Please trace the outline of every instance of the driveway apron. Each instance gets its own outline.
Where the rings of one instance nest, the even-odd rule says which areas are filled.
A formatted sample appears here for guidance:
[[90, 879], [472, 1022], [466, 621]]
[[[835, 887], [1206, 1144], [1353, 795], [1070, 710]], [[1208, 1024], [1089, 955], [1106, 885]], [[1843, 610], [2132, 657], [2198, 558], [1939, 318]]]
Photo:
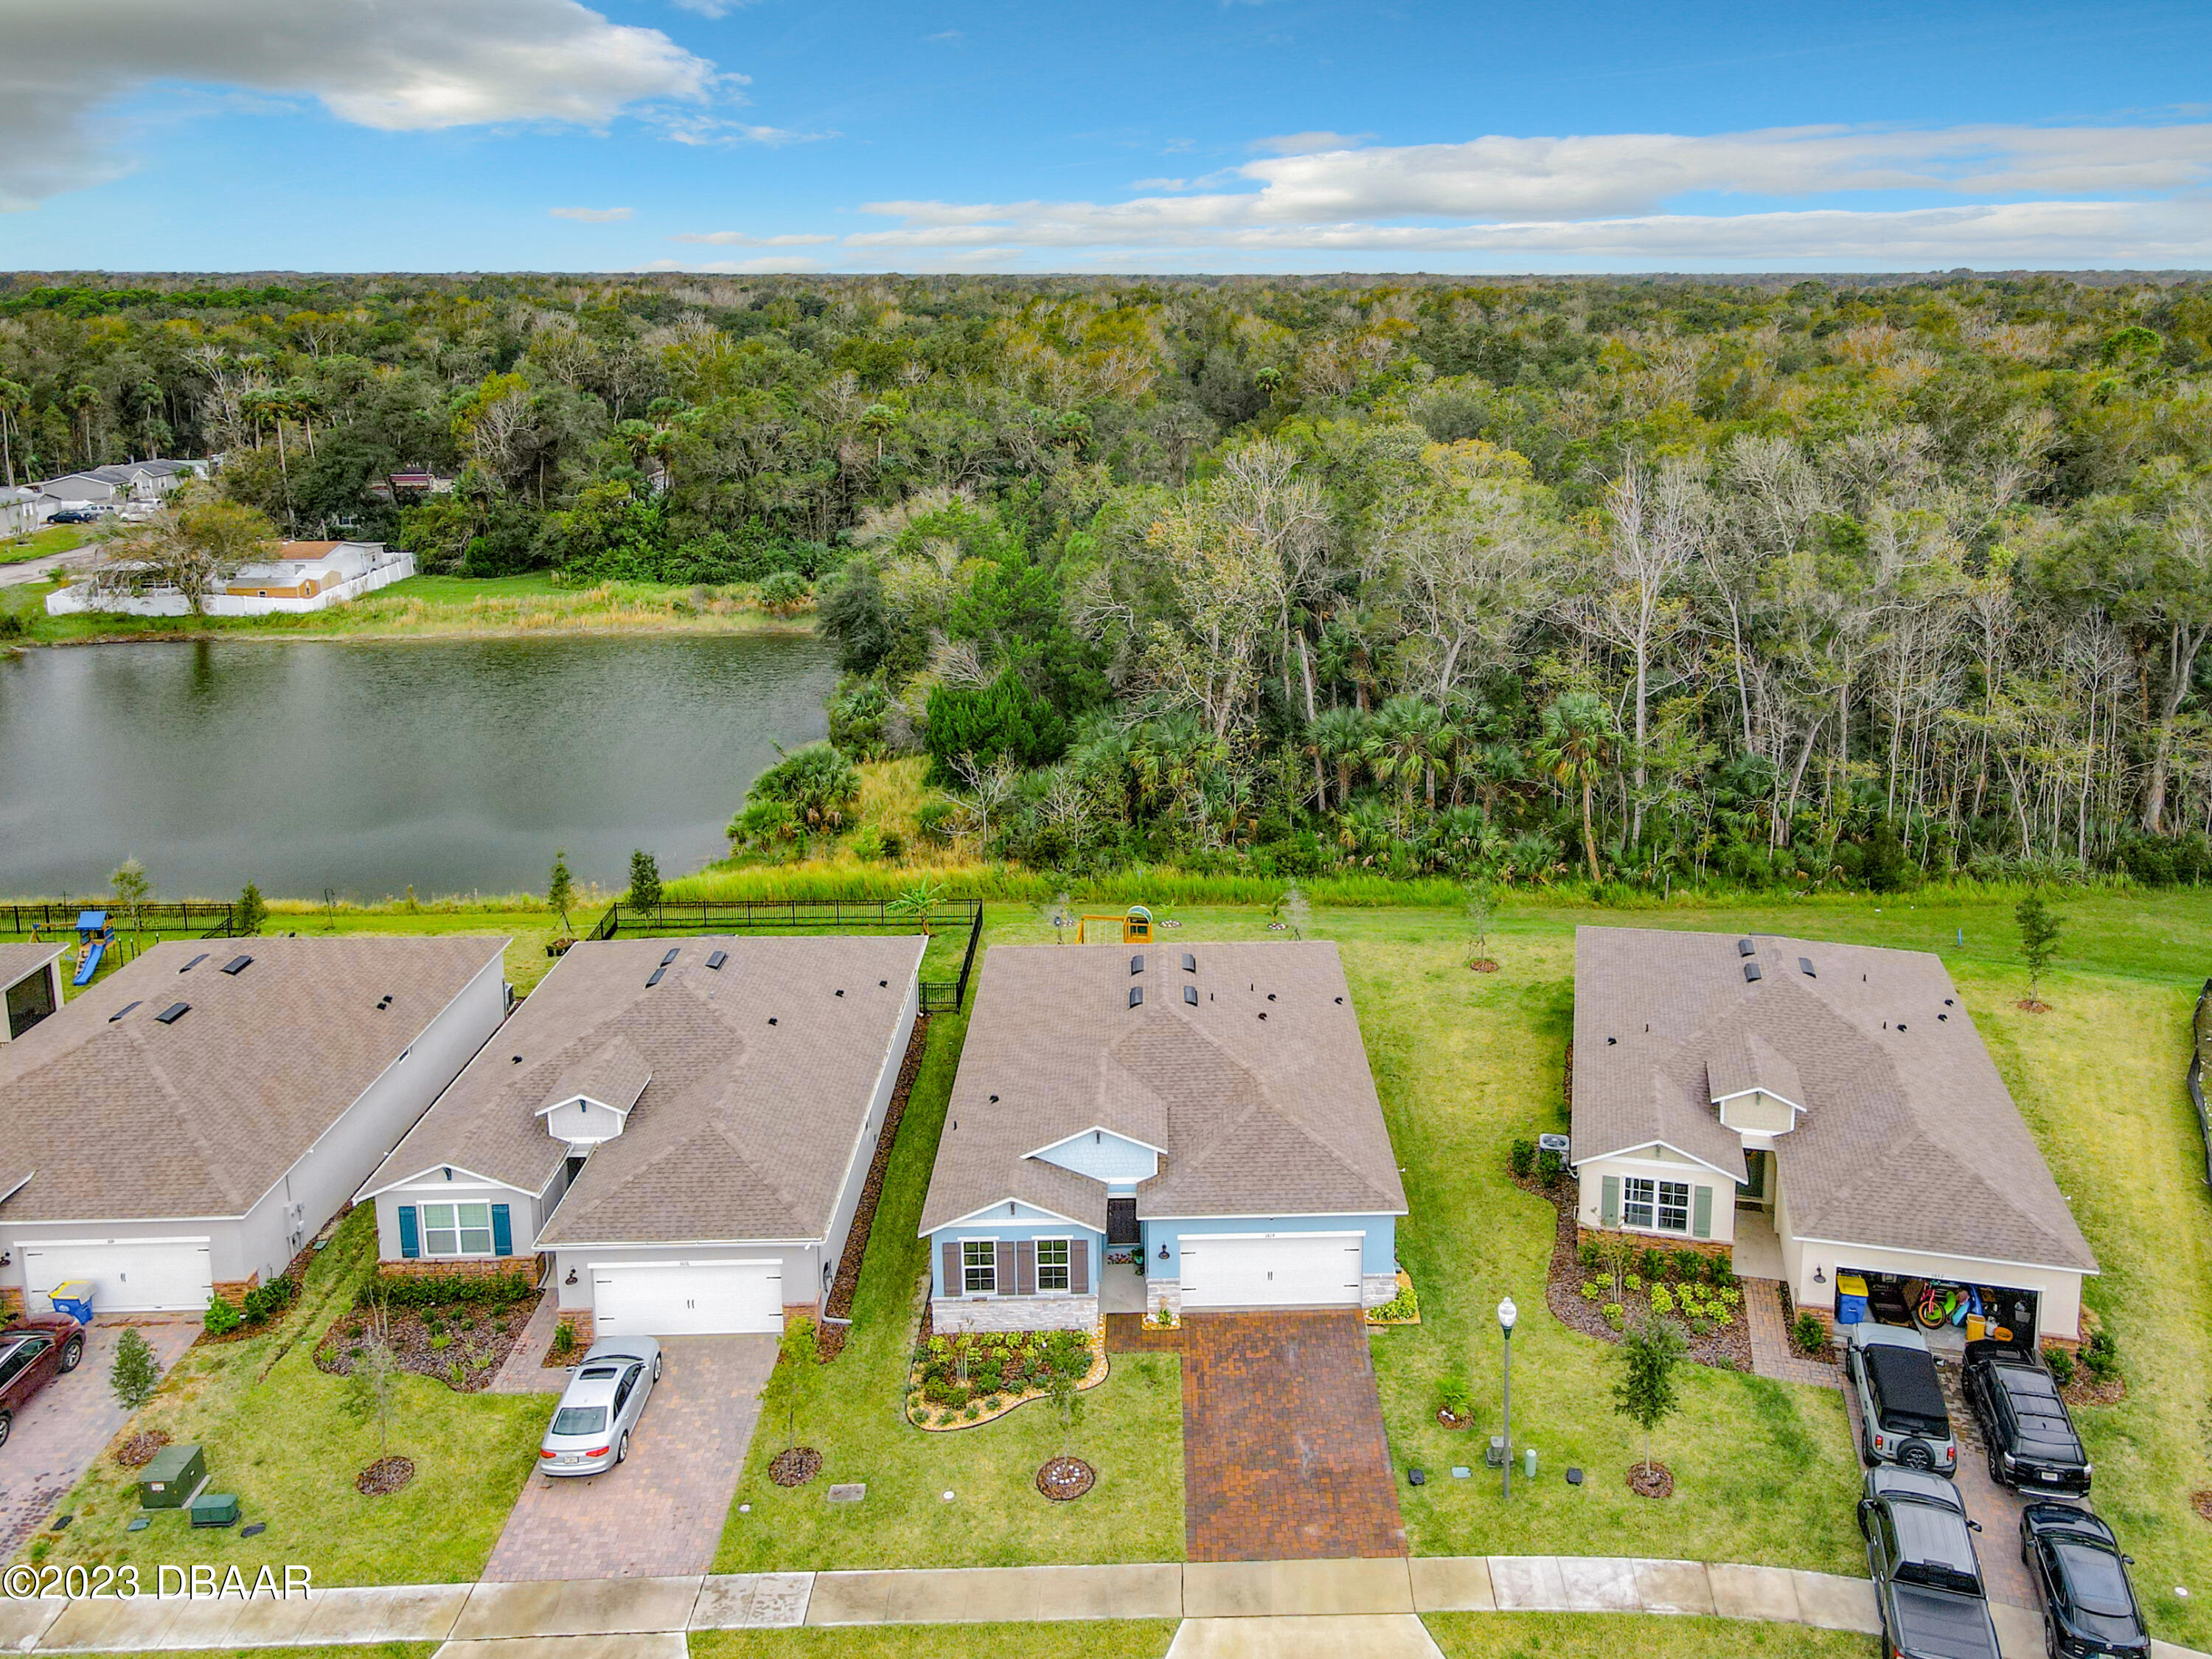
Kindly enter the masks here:
[[1407, 1549], [1363, 1317], [1355, 1310], [1188, 1315], [1182, 1330], [1187, 1555], [1191, 1561], [1270, 1561], [1404, 1555]]
[[705, 1572], [712, 1562], [760, 1409], [758, 1397], [775, 1360], [776, 1339], [764, 1336], [672, 1338], [664, 1341], [664, 1370], [632, 1441], [628, 1460], [601, 1475], [555, 1479], [533, 1474], [527, 1481], [483, 1576], [488, 1582], [673, 1577]]

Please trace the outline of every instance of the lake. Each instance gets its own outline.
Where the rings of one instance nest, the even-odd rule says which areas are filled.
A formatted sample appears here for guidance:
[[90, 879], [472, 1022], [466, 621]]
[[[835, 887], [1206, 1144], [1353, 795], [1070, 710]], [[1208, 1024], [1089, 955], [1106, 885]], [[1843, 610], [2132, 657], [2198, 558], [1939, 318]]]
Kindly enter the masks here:
[[143, 860], [160, 896], [234, 896], [249, 878], [271, 896], [380, 899], [413, 886], [419, 896], [543, 890], [554, 848], [565, 846], [577, 881], [623, 886], [632, 848], [653, 850], [665, 877], [725, 854], [724, 829], [751, 781], [786, 749], [826, 735], [823, 702], [836, 678], [830, 650], [808, 636], [755, 635], [350, 643], [216, 641], [40, 649], [0, 659], [0, 893], [16, 896], [99, 893], [125, 857]]

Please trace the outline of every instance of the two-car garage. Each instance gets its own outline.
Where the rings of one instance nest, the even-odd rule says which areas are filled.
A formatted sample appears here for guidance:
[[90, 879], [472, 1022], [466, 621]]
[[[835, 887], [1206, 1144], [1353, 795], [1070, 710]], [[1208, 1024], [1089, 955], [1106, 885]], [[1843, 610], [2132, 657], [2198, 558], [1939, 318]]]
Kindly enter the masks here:
[[21, 1244], [29, 1312], [50, 1311], [49, 1291], [72, 1280], [90, 1282], [96, 1311], [105, 1313], [205, 1310], [213, 1291], [210, 1238], [204, 1237], [25, 1242]]
[[657, 1337], [739, 1334], [777, 1334], [782, 1329], [783, 1267], [780, 1259], [744, 1261], [591, 1263], [594, 1334], [598, 1336], [650, 1334]]
[[1301, 1231], [1248, 1234], [1182, 1234], [1177, 1242], [1181, 1261], [1181, 1305], [1185, 1311], [1273, 1307], [1357, 1307], [1362, 1301], [1363, 1234]]

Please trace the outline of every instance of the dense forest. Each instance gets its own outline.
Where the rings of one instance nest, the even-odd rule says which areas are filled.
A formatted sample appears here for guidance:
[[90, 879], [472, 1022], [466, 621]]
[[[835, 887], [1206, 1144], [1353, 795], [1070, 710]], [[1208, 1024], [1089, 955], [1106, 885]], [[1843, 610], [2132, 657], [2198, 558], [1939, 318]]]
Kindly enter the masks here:
[[[1035, 864], [1083, 871], [1141, 860], [1297, 877], [1339, 868], [1638, 887], [1698, 882], [1899, 888], [1930, 873], [2199, 878], [2212, 829], [2212, 283], [1960, 276], [1877, 281], [599, 277], [0, 279], [0, 461], [15, 479], [137, 455], [221, 455], [220, 489], [293, 533], [345, 532], [403, 541], [433, 570], [479, 577], [550, 568], [564, 581], [771, 582], [812, 604], [843, 669], [830, 726], [845, 758], [929, 756], [928, 831]], [[740, 822], [741, 838], [770, 855], [848, 805], [853, 768], [827, 751], [786, 768]], [[434, 495], [390, 489], [390, 474], [422, 468], [456, 481]]]

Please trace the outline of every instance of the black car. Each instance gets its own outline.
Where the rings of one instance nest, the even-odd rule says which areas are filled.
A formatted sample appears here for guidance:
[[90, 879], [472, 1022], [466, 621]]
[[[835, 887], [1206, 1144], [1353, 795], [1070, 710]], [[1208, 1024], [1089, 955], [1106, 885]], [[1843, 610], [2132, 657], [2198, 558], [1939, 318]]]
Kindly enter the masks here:
[[48, 522], [53, 524], [75, 525], [90, 524], [97, 522], [100, 515], [88, 508], [64, 508], [51, 515]]
[[2000, 1650], [1971, 1534], [1980, 1528], [1966, 1516], [1962, 1498], [1949, 1480], [1930, 1473], [1881, 1464], [1869, 1471], [1857, 1511], [1882, 1624], [1884, 1659], [1999, 1659]]
[[2061, 1659], [2086, 1659], [2087, 1656], [2118, 1656], [2124, 1659], [2143, 1659], [2151, 1650], [2126, 1568], [2132, 1559], [2122, 1553], [2110, 1527], [2087, 1510], [2064, 1504], [2035, 1501], [2024, 1509], [2021, 1524], [2021, 1552], [2042, 1607], [2049, 1651]]
[[1981, 1428], [1987, 1449], [1991, 1479], [2000, 1484], [2029, 1492], [2084, 1496], [2089, 1492], [2093, 1468], [2052, 1377], [2030, 1349], [2009, 1343], [1978, 1340], [1966, 1346], [1962, 1380], [1965, 1395]]

